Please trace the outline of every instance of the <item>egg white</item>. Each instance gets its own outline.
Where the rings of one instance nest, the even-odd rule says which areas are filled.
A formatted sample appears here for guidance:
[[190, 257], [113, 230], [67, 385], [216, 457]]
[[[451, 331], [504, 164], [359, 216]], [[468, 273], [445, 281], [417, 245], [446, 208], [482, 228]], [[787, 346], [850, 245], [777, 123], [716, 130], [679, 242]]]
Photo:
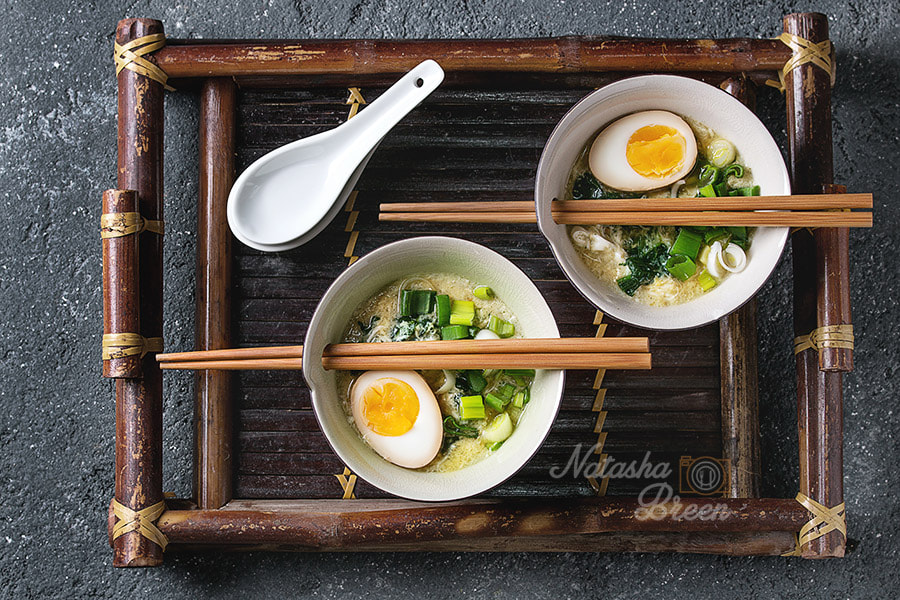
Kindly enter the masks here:
[[[359, 376], [353, 384], [350, 391], [351, 412], [356, 425], [364, 440], [380, 455], [387, 460], [402, 467], [411, 468], [420, 468], [430, 463], [440, 450], [443, 434], [442, 416], [436, 398], [425, 380], [415, 371], [368, 371]], [[400, 436], [386, 436], [378, 434], [370, 429], [364, 411], [364, 392], [378, 380], [384, 378], [393, 378], [407, 383], [414, 390], [419, 402], [419, 413], [411, 429]]]
[[[693, 132], [688, 124], [680, 117], [670, 112], [657, 110], [640, 112], [626, 116], [615, 121], [602, 130], [593, 143], [589, 153], [589, 164], [592, 174], [602, 183], [617, 190], [628, 191], [646, 191], [671, 185], [689, 174], [696, 161], [697, 153], [697, 143]], [[671, 175], [661, 178], [648, 178], [635, 171], [627, 161], [626, 150], [629, 139], [640, 128], [652, 125], [662, 125], [676, 130], [685, 140], [684, 160], [680, 169]]]

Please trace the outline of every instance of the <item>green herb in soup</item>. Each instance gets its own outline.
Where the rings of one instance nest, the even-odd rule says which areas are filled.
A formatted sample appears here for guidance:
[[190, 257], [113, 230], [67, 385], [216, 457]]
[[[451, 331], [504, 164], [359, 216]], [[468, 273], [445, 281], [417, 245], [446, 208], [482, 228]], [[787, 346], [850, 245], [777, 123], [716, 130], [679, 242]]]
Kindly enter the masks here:
[[[391, 372], [341, 372], [337, 374], [347, 417], [374, 450], [395, 464], [432, 471], [453, 471], [477, 462], [498, 448], [512, 435], [528, 402], [536, 372], [532, 370], [469, 369], [461, 370]], [[343, 342], [376, 343], [382, 342], [506, 338], [520, 336], [516, 317], [490, 287], [473, 283], [452, 273], [430, 273], [396, 282], [358, 308], [344, 337]], [[434, 402], [439, 410], [439, 426], [435, 427], [427, 408]], [[427, 428], [418, 422], [427, 419]]]

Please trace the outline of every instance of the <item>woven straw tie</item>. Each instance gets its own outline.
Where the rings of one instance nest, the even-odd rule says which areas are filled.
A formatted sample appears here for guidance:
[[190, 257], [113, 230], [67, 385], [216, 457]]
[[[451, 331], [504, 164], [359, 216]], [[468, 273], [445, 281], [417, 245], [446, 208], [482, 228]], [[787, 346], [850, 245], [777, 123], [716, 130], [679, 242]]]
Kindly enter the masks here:
[[124, 358], [130, 356], [139, 355], [143, 358], [148, 352], [161, 352], [163, 348], [163, 339], [160, 337], [146, 338], [137, 333], [115, 333], [111, 334], [105, 334], [102, 339], [102, 360], [106, 360]]
[[792, 56], [778, 73], [779, 81], [769, 80], [765, 84], [785, 92], [785, 80], [788, 74], [795, 69], [805, 64], [811, 64], [825, 70], [829, 75], [833, 87], [836, 75], [836, 64], [833, 58], [834, 50], [830, 39], [815, 43], [790, 33], [784, 32], [777, 39], [789, 47], [793, 52]]
[[165, 36], [162, 32], [135, 39], [123, 45], [115, 42], [114, 51], [114, 57], [117, 76], [124, 68], [162, 84], [168, 92], [175, 89], [167, 85], [168, 75], [159, 67], [144, 56], [160, 49], [165, 46]]
[[829, 508], [801, 493], [797, 493], [796, 499], [799, 503], [812, 513], [813, 517], [801, 528], [797, 540], [797, 545], [793, 551], [784, 554], [781, 556], [801, 556], [801, 547], [835, 530], [840, 532], [846, 540], [845, 503], [841, 503], [833, 508]]
[[797, 354], [808, 349], [813, 349], [817, 351], [823, 348], [838, 348], [853, 349], [854, 343], [853, 326], [850, 324], [838, 324], [840, 325], [825, 326], [815, 329], [807, 335], [803, 335], [799, 336], [794, 339], [794, 353]]
[[148, 231], [162, 235], [164, 234], [164, 225], [163, 221], [144, 219], [140, 213], [136, 212], [125, 212], [121, 213], [105, 213], [101, 215], [100, 226], [101, 224], [101, 238], [106, 239], [120, 237], [140, 233], [144, 231]]
[[140, 510], [133, 510], [113, 499], [112, 505], [114, 514], [117, 520], [113, 528], [113, 540], [132, 531], [136, 531], [143, 537], [157, 544], [164, 551], [168, 543], [168, 538], [156, 527], [156, 522], [165, 510], [166, 506], [164, 500]]

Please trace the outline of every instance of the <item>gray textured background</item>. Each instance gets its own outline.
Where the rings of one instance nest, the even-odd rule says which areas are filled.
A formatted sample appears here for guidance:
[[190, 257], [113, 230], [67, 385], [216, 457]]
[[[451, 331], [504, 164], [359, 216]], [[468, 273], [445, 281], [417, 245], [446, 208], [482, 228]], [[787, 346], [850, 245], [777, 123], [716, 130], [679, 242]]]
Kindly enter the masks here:
[[[897, 411], [898, 309], [898, 183], [898, 3], [796, 3], [768, 0], [747, 8], [736, 2], [564, 1], [361, 2], [254, 0], [233, 6], [208, 0], [170, 4], [161, 2], [4, 1], [0, 52], [0, 192], [0, 312], [0, 595], [7, 597], [198, 597], [205, 596], [416, 597], [424, 591], [435, 597], [718, 597], [897, 597], [900, 491], [894, 468], [900, 454]], [[854, 190], [876, 192], [876, 229], [852, 233], [853, 303], [858, 343], [855, 372], [845, 380], [845, 483], [850, 535], [856, 550], [843, 560], [816, 562], [770, 558], [656, 555], [526, 554], [169, 555], [161, 569], [117, 570], [112, 568], [104, 517], [112, 491], [114, 421], [111, 385], [100, 378], [98, 356], [101, 327], [101, 270], [97, 227], [100, 191], [115, 184], [115, 91], [111, 57], [114, 27], [119, 17], [142, 16], [162, 19], [171, 37], [485, 37], [590, 34], [685, 37], [773, 36], [780, 32], [780, 15], [797, 10], [819, 10], [829, 14], [840, 67], [834, 102], [836, 179]], [[167, 100], [166, 213], [167, 310], [166, 337], [169, 349], [190, 347], [192, 298], [175, 290], [192, 290], [196, 185], [195, 98], [181, 93]], [[761, 301], [761, 387], [766, 493], [790, 496], [798, 489], [792, 370], [783, 353], [790, 343], [789, 260], [783, 260]], [[191, 400], [188, 378], [167, 378], [165, 489], [189, 494]], [[783, 140], [783, 103], [771, 94], [760, 107], [777, 138]]]

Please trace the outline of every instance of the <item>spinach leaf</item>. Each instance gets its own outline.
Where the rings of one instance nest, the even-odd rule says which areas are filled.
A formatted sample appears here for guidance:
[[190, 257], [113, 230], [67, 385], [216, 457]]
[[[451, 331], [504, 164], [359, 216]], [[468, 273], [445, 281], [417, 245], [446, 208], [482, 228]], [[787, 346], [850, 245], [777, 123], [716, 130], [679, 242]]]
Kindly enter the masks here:
[[611, 199], [636, 198], [640, 196], [633, 193], [619, 191], [605, 186], [589, 172], [585, 172], [576, 178], [573, 183], [572, 194], [572, 198], [576, 200], [585, 199]]
[[664, 272], [666, 262], [669, 256], [669, 247], [663, 243], [652, 245], [644, 243], [639, 243], [626, 249], [628, 255], [624, 263], [629, 269], [629, 274], [617, 280], [620, 289], [628, 295], [633, 296], [640, 286], [650, 283], [660, 274]]

